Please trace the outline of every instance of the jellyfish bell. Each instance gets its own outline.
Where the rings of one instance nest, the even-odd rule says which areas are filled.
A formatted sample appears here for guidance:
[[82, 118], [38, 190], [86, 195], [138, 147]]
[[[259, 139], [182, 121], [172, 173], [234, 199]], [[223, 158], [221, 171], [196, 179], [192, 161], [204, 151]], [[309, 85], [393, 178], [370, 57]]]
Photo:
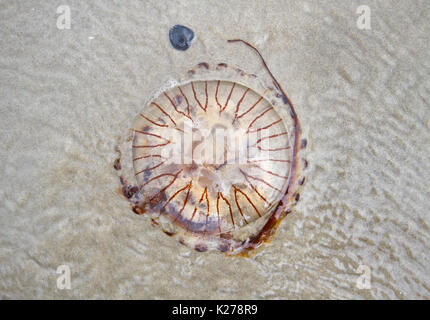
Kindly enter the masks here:
[[275, 87], [267, 87], [253, 75], [224, 63], [213, 65], [202, 63], [187, 71], [187, 76], [176, 85], [165, 90], [152, 99], [137, 117], [133, 125], [131, 141], [131, 165], [125, 178], [125, 167], [121, 169], [121, 191], [132, 204], [135, 213], [146, 214], [168, 234], [177, 237], [179, 242], [200, 251], [217, 249], [228, 254], [244, 253], [256, 248], [272, 236], [281, 219], [289, 213], [299, 198], [298, 189], [304, 180], [300, 173], [304, 163], [298, 154], [307, 144], [300, 139], [301, 132], [300, 124], [293, 106], [281, 87], [268, 68], [258, 50], [248, 43], [241, 40], [234, 40], [230, 42], [242, 42], [257, 52]]

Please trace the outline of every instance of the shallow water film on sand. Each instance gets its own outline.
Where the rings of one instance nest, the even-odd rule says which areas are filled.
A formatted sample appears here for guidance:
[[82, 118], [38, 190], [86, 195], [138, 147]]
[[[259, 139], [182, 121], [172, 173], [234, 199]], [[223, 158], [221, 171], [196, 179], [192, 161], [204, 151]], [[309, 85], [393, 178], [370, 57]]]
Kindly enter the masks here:
[[[430, 207], [430, 38], [429, 34], [430, 5], [428, 1], [399, 2], [321, 1], [176, 1], [174, 6], [168, 1], [1, 1], [0, 6], [0, 126], [1, 133], [0, 242], [0, 298], [111, 299], [429, 299]], [[179, 110], [188, 116], [185, 99], [174, 100], [187, 72], [203, 61], [214, 71], [221, 62], [241, 69], [233, 74], [255, 74], [256, 87], [247, 80], [208, 77], [195, 82], [198, 99], [205, 108], [205, 80], [216, 91], [217, 79], [226, 89], [218, 101], [231, 118], [219, 123], [200, 114], [203, 136], [210, 140], [212, 126], [231, 128], [240, 94], [250, 88], [265, 98], [247, 115], [257, 117], [272, 101], [268, 87], [276, 88], [257, 54], [245, 46], [226, 41], [241, 38], [258, 47], [272, 73], [293, 101], [306, 142], [306, 176], [296, 207], [281, 221], [273, 238], [249, 257], [229, 257], [217, 251], [198, 252], [164, 234], [148, 214], [135, 214], [121, 193], [117, 167], [131, 175], [159, 164], [143, 160], [133, 167], [133, 129], [158, 135], [161, 131], [145, 131], [147, 121], [133, 127], [139, 113], [160, 125], [173, 126], [156, 106], [146, 107], [165, 91]], [[205, 219], [205, 185], [208, 198], [225, 210], [224, 227], [232, 227], [258, 218], [266, 203], [245, 179], [246, 175], [260, 178], [280, 190], [285, 187], [282, 176], [290, 175], [285, 161], [271, 167], [265, 163], [239, 164], [234, 175], [217, 161], [211, 164], [199, 158], [209, 180], [198, 183], [191, 169], [192, 186], [176, 196], [184, 200], [189, 189], [197, 206], [203, 193], [202, 206], [193, 219]], [[184, 25], [195, 33], [186, 50], [175, 50], [168, 33], [174, 25]], [[255, 179], [253, 185], [268, 202], [279, 200], [268, 185]], [[221, 196], [226, 181], [236, 186], [227, 200], [235, 209], [230, 216], [227, 203]], [[280, 123], [269, 128], [273, 135], [284, 133]], [[261, 128], [280, 120], [273, 112]], [[134, 184], [146, 184], [144, 171], [135, 178]], [[244, 124], [227, 135], [233, 137], [249, 127]], [[138, 145], [167, 141], [141, 138]], [[281, 151], [278, 160], [291, 160], [291, 153]], [[189, 81], [186, 96], [195, 99]], [[238, 83], [230, 98], [226, 105], [232, 83]], [[194, 208], [183, 208], [191, 220]], [[176, 214], [182, 207], [178, 204], [170, 209]], [[135, 152], [135, 159], [151, 154]], [[178, 191], [190, 182], [184, 178]], [[238, 207], [250, 209], [242, 216]], [[249, 165], [242, 175], [239, 166]], [[285, 125], [286, 138], [292, 130]], [[259, 80], [265, 89], [257, 90]], [[271, 148], [288, 147], [280, 143]], [[247, 160], [265, 160], [258, 156]], [[166, 193], [167, 200], [176, 193]]]

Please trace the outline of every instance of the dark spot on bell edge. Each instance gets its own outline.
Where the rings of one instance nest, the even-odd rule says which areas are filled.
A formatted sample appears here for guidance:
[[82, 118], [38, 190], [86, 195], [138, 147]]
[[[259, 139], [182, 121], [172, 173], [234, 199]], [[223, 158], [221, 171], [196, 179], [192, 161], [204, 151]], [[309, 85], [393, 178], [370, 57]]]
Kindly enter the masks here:
[[114, 169], [118, 171], [119, 170], [121, 170], [121, 165], [120, 158], [116, 158], [118, 159], [115, 159], [113, 167], [114, 167]]
[[184, 51], [188, 49], [191, 45], [192, 41], [194, 38], [194, 32], [190, 29], [184, 26], [180, 25], [174, 25], [169, 31], [169, 38], [172, 45], [175, 49]]
[[203, 252], [207, 251], [208, 248], [203, 244], [196, 244], [195, 246], [195, 250], [199, 252]]

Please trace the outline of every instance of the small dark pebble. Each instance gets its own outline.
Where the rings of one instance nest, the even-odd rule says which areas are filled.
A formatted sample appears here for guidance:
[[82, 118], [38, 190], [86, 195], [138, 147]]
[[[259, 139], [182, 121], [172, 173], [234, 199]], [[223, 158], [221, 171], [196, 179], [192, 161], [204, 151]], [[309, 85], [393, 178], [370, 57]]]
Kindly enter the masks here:
[[188, 49], [191, 45], [192, 41], [194, 38], [194, 32], [190, 29], [184, 26], [180, 25], [175, 25], [170, 29], [169, 34], [169, 38], [172, 45], [175, 49], [184, 51]]

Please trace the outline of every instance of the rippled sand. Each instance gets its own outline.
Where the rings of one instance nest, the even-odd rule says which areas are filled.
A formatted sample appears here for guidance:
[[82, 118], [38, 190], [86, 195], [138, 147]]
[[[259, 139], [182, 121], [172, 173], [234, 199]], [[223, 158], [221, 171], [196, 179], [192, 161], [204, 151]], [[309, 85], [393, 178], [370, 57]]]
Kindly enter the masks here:
[[[429, 257], [430, 253], [430, 104], [430, 6], [428, 1], [372, 3], [372, 31], [358, 30], [356, 9], [361, 1], [324, 1], [281, 2], [277, 1], [223, 1], [201, 7], [201, 1], [79, 1], [56, 2], [4, 1], [0, 3], [0, 128], [1, 132], [0, 245], [0, 298], [147, 298], [151, 299], [242, 298], [270, 299], [279, 298], [335, 298], [430, 299]], [[218, 253], [199, 253], [184, 247], [152, 225], [148, 218], [133, 214], [128, 205], [117, 193], [119, 182], [112, 165], [116, 156], [114, 147], [124, 136], [149, 97], [167, 83], [178, 78], [191, 66], [201, 61], [214, 62], [224, 61], [241, 66], [247, 72], [261, 74], [264, 70], [255, 55], [243, 46], [228, 45], [225, 40], [238, 37], [251, 41], [258, 47], [295, 105], [308, 143], [307, 156], [310, 166], [297, 210], [284, 220], [272, 242], [251, 258], [228, 258]], [[196, 38], [188, 52], [173, 51], [168, 39], [168, 29], [178, 22], [195, 30]], [[56, 28], [57, 8], [61, 3], [70, 5], [72, 22], [70, 31]], [[56, 285], [58, 265], [68, 265], [71, 270], [71, 290], [59, 290]], [[362, 264], [371, 270], [370, 290], [357, 288], [357, 269]]]

